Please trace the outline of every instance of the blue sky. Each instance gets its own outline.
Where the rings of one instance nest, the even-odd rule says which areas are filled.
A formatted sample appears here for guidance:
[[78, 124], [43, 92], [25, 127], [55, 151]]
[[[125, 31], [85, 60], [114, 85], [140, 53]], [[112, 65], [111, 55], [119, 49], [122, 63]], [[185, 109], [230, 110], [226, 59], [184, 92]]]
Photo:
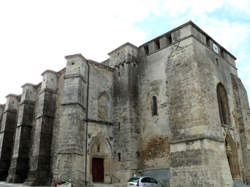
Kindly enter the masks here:
[[10, 0], [6, 1], [0, 1], [0, 57], [1, 61], [0, 76], [0, 103], [5, 103], [5, 96], [10, 93], [22, 94], [21, 86], [27, 82], [37, 84], [42, 80], [41, 73], [47, 69], [58, 71], [67, 65], [64, 56], [77, 53], [82, 53], [86, 58], [96, 60], [101, 62], [107, 58], [109, 52], [126, 42], [130, 42], [138, 46], [147, 41], [184, 23], [191, 20], [237, 57], [237, 64], [239, 76], [250, 94], [250, 0], [211, 0], [207, 1], [195, 0], [109, 0], [103, 1], [99, 0]]
[[[146, 40], [149, 40], [179, 25], [191, 20], [232, 53], [237, 59], [236, 63], [238, 70], [238, 74], [246, 88], [249, 96], [250, 92], [250, 18], [250, 1], [206, 1], [208, 2], [194, 0], [188, 1], [170, 1], [170, 0], [164, 3], [171, 5], [167, 11], [163, 10], [158, 14], [151, 14], [145, 19], [135, 24], [139, 29], [144, 31], [147, 35]], [[183, 3], [187, 6], [179, 7], [179, 5]]]

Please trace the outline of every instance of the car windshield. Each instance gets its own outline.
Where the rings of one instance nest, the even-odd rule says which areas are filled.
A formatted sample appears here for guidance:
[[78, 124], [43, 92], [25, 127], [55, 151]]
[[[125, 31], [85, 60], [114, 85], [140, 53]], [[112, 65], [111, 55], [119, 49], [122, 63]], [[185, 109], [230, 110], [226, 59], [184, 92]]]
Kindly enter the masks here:
[[140, 179], [137, 177], [133, 177], [129, 179], [128, 182], [136, 182]]

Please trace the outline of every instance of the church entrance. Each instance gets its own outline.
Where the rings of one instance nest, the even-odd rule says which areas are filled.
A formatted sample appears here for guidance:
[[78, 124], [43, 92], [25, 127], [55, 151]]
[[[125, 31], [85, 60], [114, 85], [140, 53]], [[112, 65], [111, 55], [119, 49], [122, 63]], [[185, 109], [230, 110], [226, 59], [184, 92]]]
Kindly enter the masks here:
[[104, 159], [102, 158], [93, 158], [92, 161], [92, 176], [93, 182], [98, 182], [103, 183], [104, 181]]

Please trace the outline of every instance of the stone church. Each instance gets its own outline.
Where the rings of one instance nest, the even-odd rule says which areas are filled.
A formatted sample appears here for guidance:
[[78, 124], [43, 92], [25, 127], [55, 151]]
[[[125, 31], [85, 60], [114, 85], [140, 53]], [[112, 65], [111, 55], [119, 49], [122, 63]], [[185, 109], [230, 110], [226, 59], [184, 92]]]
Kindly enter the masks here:
[[87, 59], [80, 54], [66, 56], [67, 63], [65, 68], [59, 71], [46, 70], [42, 74], [42, 82], [36, 85], [28, 83], [22, 86], [23, 91], [21, 95], [10, 94], [6, 96], [7, 100], [5, 104], [0, 106], [0, 181], [6, 181], [12, 183], [22, 183], [33, 186], [42, 185], [50, 185], [56, 180], [71, 180], [74, 186], [90, 185], [95, 186], [124, 186], [129, 178], [135, 174], [155, 177], [166, 187], [233, 187], [235, 181], [250, 185], [250, 113], [247, 92], [238, 76], [234, 56], [196, 25], [190, 21], [138, 47], [129, 42], [110, 52], [108, 59], [100, 63]]

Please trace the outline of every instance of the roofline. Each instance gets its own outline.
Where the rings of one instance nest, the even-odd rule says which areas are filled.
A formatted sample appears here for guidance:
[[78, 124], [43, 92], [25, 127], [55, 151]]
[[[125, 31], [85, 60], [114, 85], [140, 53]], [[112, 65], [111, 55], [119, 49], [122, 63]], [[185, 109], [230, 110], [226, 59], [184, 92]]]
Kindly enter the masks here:
[[221, 48], [225, 51], [232, 57], [236, 60], [237, 59], [234, 55], [233, 56], [230, 52], [217, 42], [209, 35], [199, 27], [193, 22], [191, 20], [187, 22], [169, 31], [154, 38], [139, 46], [139, 48], [144, 46], [157, 39], [159, 39], [164, 36], [169, 34], [182, 28], [188, 25], [191, 25], [201, 32], [203, 34], [206, 36], [207, 36], [215, 43]]
[[138, 47], [134, 45], [129, 42], [126, 42], [126, 43], [122, 45], [108, 53], [109, 56], [113, 53], [120, 49], [126, 45], [128, 45], [136, 49], [138, 49]]

